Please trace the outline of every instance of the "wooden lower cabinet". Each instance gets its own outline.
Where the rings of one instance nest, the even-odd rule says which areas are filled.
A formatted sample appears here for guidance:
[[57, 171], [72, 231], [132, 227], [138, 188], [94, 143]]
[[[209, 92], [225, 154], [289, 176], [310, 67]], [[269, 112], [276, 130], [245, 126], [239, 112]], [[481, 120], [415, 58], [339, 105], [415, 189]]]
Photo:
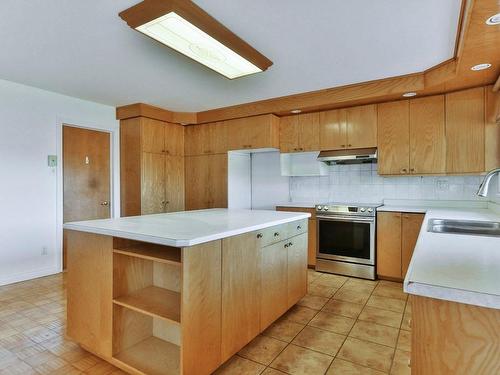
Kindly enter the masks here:
[[398, 280], [404, 279], [412, 256], [413, 252], [420, 230], [424, 216], [423, 214], [415, 213], [387, 212], [379, 212], [377, 215], [377, 260], [376, 265], [377, 271], [377, 275], [382, 278], [386, 278]]
[[67, 230], [68, 250], [68, 336], [91, 352], [126, 371], [135, 374], [179, 374], [198, 375], [211, 374], [304, 296], [307, 288], [307, 228], [306, 219], [185, 248], [176, 248], [120, 238]]
[[500, 310], [418, 296], [411, 296], [412, 318], [411, 373], [415, 375], [441, 374], [445, 375], [494, 374], [500, 374]]

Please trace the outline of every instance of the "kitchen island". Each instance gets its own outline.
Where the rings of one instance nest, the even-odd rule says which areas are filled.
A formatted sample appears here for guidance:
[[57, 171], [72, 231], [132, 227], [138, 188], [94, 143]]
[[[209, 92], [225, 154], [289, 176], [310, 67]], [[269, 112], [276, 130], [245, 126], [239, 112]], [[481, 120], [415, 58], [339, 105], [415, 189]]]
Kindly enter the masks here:
[[87, 350], [132, 374], [209, 374], [236, 353], [304, 296], [307, 291], [307, 224], [310, 214], [253, 210], [210, 209], [205, 210], [70, 223], [64, 225], [67, 235], [68, 265], [67, 287], [68, 293], [68, 319], [67, 334]]

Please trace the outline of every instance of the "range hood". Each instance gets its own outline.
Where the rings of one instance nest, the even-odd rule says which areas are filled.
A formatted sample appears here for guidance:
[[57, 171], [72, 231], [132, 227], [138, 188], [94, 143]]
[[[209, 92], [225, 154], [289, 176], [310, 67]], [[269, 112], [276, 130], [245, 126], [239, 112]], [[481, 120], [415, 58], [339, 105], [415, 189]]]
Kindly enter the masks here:
[[377, 158], [377, 148], [364, 148], [360, 149], [338, 150], [324, 151], [320, 152], [318, 156], [317, 160], [329, 164], [352, 164], [371, 163], [376, 162]]

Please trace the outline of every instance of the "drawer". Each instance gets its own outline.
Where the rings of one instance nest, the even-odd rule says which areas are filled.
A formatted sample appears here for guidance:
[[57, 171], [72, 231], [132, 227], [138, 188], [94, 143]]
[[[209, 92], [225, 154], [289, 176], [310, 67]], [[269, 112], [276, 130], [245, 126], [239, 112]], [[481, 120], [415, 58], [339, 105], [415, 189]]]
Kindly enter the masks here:
[[301, 220], [295, 221], [287, 224], [287, 228], [288, 238], [296, 236], [307, 232], [308, 230], [308, 219], [303, 219]]
[[288, 224], [279, 225], [270, 227], [254, 232], [258, 240], [258, 246], [265, 247], [284, 240], [288, 238]]

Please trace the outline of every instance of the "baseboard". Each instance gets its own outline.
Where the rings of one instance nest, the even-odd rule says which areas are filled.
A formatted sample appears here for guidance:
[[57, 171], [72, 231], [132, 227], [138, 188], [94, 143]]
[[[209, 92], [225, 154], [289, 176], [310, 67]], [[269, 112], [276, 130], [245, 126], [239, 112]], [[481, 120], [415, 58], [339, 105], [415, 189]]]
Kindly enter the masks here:
[[29, 280], [37, 278], [51, 275], [56, 274], [61, 272], [60, 268], [55, 266], [45, 268], [16, 274], [5, 276], [0, 277], [0, 286], [6, 285], [10, 284]]

